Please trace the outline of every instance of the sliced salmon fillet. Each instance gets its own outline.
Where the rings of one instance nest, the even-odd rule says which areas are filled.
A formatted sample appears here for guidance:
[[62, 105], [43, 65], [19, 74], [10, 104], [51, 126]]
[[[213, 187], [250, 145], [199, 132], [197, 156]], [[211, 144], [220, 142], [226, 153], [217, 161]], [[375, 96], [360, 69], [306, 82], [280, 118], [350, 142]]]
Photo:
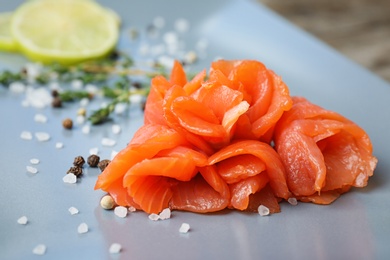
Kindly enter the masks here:
[[305, 201], [310, 201], [321, 204], [329, 204], [350, 187], [363, 187], [367, 185], [368, 178], [373, 175], [377, 160], [373, 155], [372, 145], [368, 136], [359, 126], [337, 113], [322, 108], [301, 97], [293, 97], [294, 104], [291, 110], [285, 113], [276, 126], [275, 135], [275, 148], [281, 157], [287, 172], [287, 181], [290, 191], [296, 196]]
[[131, 141], [112, 161], [98, 178], [95, 187], [110, 193], [118, 205], [135, 207], [149, 213], [160, 213], [165, 207], [202, 213], [219, 211], [228, 208], [254, 212], [262, 205], [268, 207], [271, 213], [280, 212], [279, 201], [294, 197], [301, 201], [322, 204], [329, 204], [352, 187], [365, 187], [378, 162], [373, 153], [371, 141], [363, 129], [339, 114], [322, 108], [300, 97], [291, 97], [288, 88], [279, 76], [259, 62], [251, 60], [219, 60], [211, 64], [210, 75], [207, 79], [205, 69], [189, 81], [181, 64], [175, 61], [169, 80], [161, 76], [152, 79], [150, 93], [146, 101], [144, 124], [134, 135]]

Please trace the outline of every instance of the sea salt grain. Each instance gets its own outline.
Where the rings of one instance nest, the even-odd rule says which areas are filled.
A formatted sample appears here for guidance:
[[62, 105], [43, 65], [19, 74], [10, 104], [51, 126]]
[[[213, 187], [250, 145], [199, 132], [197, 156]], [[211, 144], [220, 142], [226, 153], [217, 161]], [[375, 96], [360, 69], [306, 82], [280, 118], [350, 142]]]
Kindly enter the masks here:
[[23, 83], [19, 82], [13, 82], [9, 85], [9, 89], [11, 92], [18, 93], [23, 93], [25, 91], [26, 87]]
[[288, 203], [295, 206], [296, 205], [298, 204], [297, 199], [293, 197], [292, 197], [288, 199]]
[[115, 215], [119, 217], [124, 218], [126, 217], [128, 213], [128, 209], [126, 207], [120, 206], [116, 206], [118, 207], [115, 207], [114, 211]]
[[32, 166], [26, 166], [26, 170], [30, 173], [34, 174], [38, 173], [38, 169]]
[[121, 128], [120, 125], [115, 124], [113, 125], [112, 126], [112, 132], [115, 134], [119, 134], [121, 132]]
[[127, 108], [127, 104], [125, 103], [119, 103], [115, 105], [114, 112], [119, 115], [123, 114], [126, 110]]
[[38, 245], [34, 248], [32, 252], [34, 253], [32, 254], [40, 255], [44, 255], [46, 251], [46, 246], [44, 244], [40, 244]]
[[66, 183], [73, 184], [77, 182], [77, 176], [75, 174], [71, 173], [68, 174], [63, 177], [63, 182]]
[[33, 137], [31, 132], [27, 131], [23, 131], [20, 136], [22, 138], [20, 139], [28, 140], [32, 140]]
[[80, 213], [79, 212], [79, 210], [78, 209], [74, 207], [70, 207], [68, 210], [72, 216], [73, 215]]
[[153, 213], [151, 214], [147, 217], [151, 220], [156, 221], [160, 219], [158, 218], [160, 218], [158, 214]]
[[174, 26], [176, 31], [183, 33], [183, 32], [187, 32], [189, 29], [189, 24], [188, 20], [182, 18], [177, 20], [176, 19]]
[[48, 120], [46, 116], [42, 114], [36, 114], [34, 117], [34, 121], [40, 123], [46, 123]]
[[98, 155], [99, 151], [99, 150], [96, 146], [95, 148], [91, 148], [89, 151], [89, 154], [92, 155], [93, 154]]
[[258, 212], [260, 215], [261, 216], [265, 216], [269, 215], [270, 212], [268, 207], [264, 206], [265, 205], [260, 205], [258, 208]]
[[31, 158], [33, 159], [30, 159], [30, 163], [36, 165], [40, 163], [40, 160], [35, 158]]
[[165, 19], [163, 17], [159, 16], [158, 16], [154, 18], [153, 21], [153, 25], [156, 27], [161, 29], [162, 28], [165, 26]]
[[111, 153], [111, 157], [110, 157], [112, 161], [114, 158], [118, 153], [118, 151], [113, 150]]
[[56, 148], [59, 149], [63, 148], [64, 146], [64, 144], [60, 142], [57, 142], [55, 145]]
[[20, 217], [17, 221], [18, 224], [25, 225], [27, 224], [28, 220], [26, 216], [21, 216], [23, 217]]
[[120, 253], [120, 252], [122, 248], [122, 246], [118, 243], [115, 243], [111, 244], [111, 245], [109, 249], [109, 253], [114, 254]]
[[83, 234], [88, 232], [89, 229], [87, 224], [86, 223], [82, 223], [78, 226], [78, 230], [77, 228], [79, 234]]
[[84, 125], [81, 130], [83, 134], [89, 134], [91, 130], [90, 125]]
[[136, 210], [136, 208], [132, 206], [129, 206], [128, 211], [131, 212], [135, 212]]
[[104, 146], [112, 146], [116, 145], [116, 141], [112, 139], [108, 138], [102, 138], [101, 144]]
[[171, 210], [168, 208], [164, 209], [159, 215], [159, 219], [163, 220], [168, 219], [171, 217]]
[[43, 142], [50, 140], [50, 135], [48, 133], [44, 132], [36, 132], [35, 134], [35, 138], [36, 137], [38, 141]]
[[179, 232], [182, 233], [188, 233], [188, 232], [190, 229], [190, 225], [187, 223], [182, 223], [179, 229]]

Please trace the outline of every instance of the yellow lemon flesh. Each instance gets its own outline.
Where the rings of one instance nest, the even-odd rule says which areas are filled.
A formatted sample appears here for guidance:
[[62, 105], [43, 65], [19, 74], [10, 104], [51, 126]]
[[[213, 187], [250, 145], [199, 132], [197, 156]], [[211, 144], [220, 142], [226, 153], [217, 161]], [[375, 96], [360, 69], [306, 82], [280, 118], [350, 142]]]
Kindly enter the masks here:
[[33, 1], [29, 1], [19, 7], [13, 14], [11, 24], [11, 33], [16, 43], [19, 50], [32, 60], [44, 63], [58, 62], [64, 64], [71, 64], [104, 56], [114, 49], [118, 39], [119, 30], [118, 25], [118, 20], [113, 14], [102, 7], [97, 3], [93, 1], [67, 0], [37, 0]]

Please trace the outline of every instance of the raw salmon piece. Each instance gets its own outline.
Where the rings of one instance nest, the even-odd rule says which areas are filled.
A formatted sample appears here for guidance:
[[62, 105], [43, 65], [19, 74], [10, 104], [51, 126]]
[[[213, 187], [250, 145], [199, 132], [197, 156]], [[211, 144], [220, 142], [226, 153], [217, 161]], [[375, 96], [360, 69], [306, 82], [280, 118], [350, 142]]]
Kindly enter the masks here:
[[180, 182], [172, 188], [173, 195], [169, 205], [173, 209], [183, 210], [202, 213], [219, 211], [225, 209], [228, 205], [230, 201], [230, 197], [229, 188], [217, 174], [214, 167], [205, 167], [200, 170], [202, 172], [188, 182]]
[[159, 151], [179, 146], [189, 144], [186, 140], [174, 130], [160, 125], [148, 124], [143, 126], [135, 133], [134, 137], [128, 146], [119, 152], [111, 162], [99, 176], [94, 189], [100, 189], [107, 190], [111, 183], [124, 176], [126, 173], [132, 166], [146, 158], [151, 158], [156, 155]]
[[173, 67], [171, 71], [170, 77], [170, 81], [171, 85], [177, 85], [181, 87], [183, 87], [186, 85], [187, 81], [186, 72], [185, 72], [181, 63], [176, 60], [175, 59]]
[[[288, 189], [286, 181], [286, 177], [284, 167], [279, 156], [273, 148], [269, 144], [258, 141], [252, 140], [246, 140], [242, 141], [238, 141], [227, 146], [223, 148], [219, 151], [209, 157], [209, 165], [216, 165], [220, 162], [236, 157], [234, 156], [248, 155], [252, 155], [258, 158], [263, 161], [266, 166], [266, 170], [265, 171], [269, 178], [270, 184], [274, 192], [275, 196], [286, 199], [289, 197], [290, 193]], [[247, 169], [243, 169], [244, 172]]]
[[204, 69], [191, 80], [184, 85], [183, 89], [187, 95], [191, 95], [193, 93], [201, 87], [204, 80], [206, 76], [206, 70]]
[[262, 172], [266, 170], [266, 166], [264, 162], [259, 158], [253, 155], [249, 154], [238, 155], [221, 161], [216, 164], [218, 173], [224, 180], [228, 184], [236, 183], [249, 177], [257, 175]]
[[163, 101], [166, 93], [173, 85], [162, 76], [155, 76], [151, 81], [151, 85], [149, 93], [145, 104], [144, 117], [144, 123], [147, 124], [152, 123], [156, 124], [167, 125], [163, 116]]
[[264, 188], [269, 181], [269, 176], [265, 173], [261, 173], [263, 174], [259, 174], [252, 176], [248, 177], [233, 184], [229, 185], [231, 196], [230, 207], [240, 210], [247, 210], [249, 203], [249, 195], [254, 194]]
[[369, 177], [373, 175], [377, 160], [372, 153], [372, 145], [367, 134], [356, 124], [337, 113], [329, 111], [311, 103], [303, 98], [293, 97], [294, 104], [291, 110], [285, 113], [276, 126], [275, 135], [275, 148], [280, 155], [285, 166], [287, 174], [287, 181], [290, 191], [302, 200], [322, 204], [330, 203], [351, 186], [360, 187], [366, 186]]
[[171, 188], [175, 183], [168, 178], [160, 176], [142, 176], [137, 179], [137, 181], [133, 186], [128, 188], [128, 194], [131, 196], [135, 203], [137, 203], [141, 209], [147, 213], [159, 213], [165, 208], [169, 207], [169, 202], [172, 197], [172, 192]]

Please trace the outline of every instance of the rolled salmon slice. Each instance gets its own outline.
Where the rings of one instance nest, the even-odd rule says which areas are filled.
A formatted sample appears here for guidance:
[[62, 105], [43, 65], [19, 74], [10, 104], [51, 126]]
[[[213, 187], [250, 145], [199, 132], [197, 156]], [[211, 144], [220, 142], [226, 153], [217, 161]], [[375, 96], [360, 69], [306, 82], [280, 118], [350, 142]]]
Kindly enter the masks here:
[[301, 97], [293, 97], [294, 104], [291, 110], [285, 113], [276, 126], [275, 135], [275, 147], [281, 158], [286, 169], [288, 186], [292, 193], [302, 200], [322, 204], [328, 204], [335, 200], [341, 193], [345, 192], [351, 187], [363, 187], [367, 185], [368, 178], [372, 176], [378, 160], [373, 155], [372, 145], [368, 136], [363, 129], [351, 121], [334, 112], [326, 110]]

